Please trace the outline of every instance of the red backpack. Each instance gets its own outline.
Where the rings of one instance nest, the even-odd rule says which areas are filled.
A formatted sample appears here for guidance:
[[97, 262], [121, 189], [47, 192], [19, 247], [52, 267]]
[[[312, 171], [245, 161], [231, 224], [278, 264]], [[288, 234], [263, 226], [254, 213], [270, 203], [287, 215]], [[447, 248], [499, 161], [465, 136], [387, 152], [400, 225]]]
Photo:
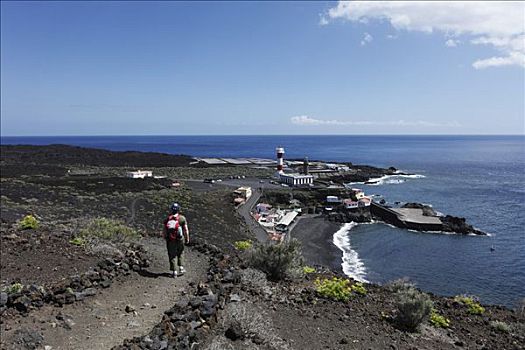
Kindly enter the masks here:
[[179, 222], [179, 214], [175, 214], [177, 215], [170, 215], [165, 222], [166, 234], [166, 239], [170, 241], [182, 239], [182, 229]]

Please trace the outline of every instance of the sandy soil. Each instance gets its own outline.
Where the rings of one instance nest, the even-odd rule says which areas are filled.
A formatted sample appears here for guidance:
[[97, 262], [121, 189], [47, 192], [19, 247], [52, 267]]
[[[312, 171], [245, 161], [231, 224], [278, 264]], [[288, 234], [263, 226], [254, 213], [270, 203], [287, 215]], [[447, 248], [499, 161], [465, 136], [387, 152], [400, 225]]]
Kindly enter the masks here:
[[86, 253], [83, 248], [70, 244], [61, 232], [28, 230], [2, 236], [0, 261], [2, 285], [18, 281], [24, 284], [34, 284], [41, 285], [84, 272], [97, 263], [100, 258]]

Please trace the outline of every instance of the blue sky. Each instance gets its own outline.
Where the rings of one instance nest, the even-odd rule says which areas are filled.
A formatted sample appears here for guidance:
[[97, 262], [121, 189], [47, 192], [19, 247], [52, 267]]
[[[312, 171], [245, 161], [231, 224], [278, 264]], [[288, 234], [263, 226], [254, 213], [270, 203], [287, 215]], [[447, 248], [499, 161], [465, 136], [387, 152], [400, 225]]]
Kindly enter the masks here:
[[[438, 3], [396, 6], [365, 3], [309, 2], [3, 2], [1, 7], [1, 132], [3, 136], [14, 135], [272, 134], [524, 134], [525, 75], [523, 49], [524, 15], [511, 8], [448, 8], [440, 8]], [[504, 27], [495, 15], [506, 19]]]

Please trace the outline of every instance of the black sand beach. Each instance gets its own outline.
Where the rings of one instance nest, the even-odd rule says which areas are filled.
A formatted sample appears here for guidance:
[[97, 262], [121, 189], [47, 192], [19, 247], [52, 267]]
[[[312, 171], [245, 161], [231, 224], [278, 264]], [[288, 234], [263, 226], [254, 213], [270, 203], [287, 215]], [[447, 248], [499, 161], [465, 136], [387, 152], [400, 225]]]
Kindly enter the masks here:
[[333, 240], [333, 234], [340, 229], [341, 224], [325, 220], [321, 217], [302, 217], [297, 223], [290, 234], [292, 238], [298, 239], [302, 244], [303, 255], [307, 264], [314, 265], [322, 265], [330, 268], [338, 272], [342, 272], [341, 264], [342, 254], [341, 250], [334, 245]]

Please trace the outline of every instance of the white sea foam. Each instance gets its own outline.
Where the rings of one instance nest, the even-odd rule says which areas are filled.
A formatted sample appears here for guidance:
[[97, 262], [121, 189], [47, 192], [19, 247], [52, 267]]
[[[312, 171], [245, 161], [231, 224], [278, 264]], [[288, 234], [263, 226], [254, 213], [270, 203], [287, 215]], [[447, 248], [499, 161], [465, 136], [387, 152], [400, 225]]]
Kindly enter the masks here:
[[381, 222], [373, 219], [372, 218], [370, 222], [364, 222], [358, 224], [360, 225], [369, 225], [378, 223]]
[[378, 223], [380, 223], [384, 225], [388, 226], [392, 228], [397, 228], [397, 227], [389, 223], [387, 223], [383, 221], [378, 221]]
[[365, 282], [369, 282], [365, 279], [366, 273], [366, 269], [363, 262], [359, 258], [358, 253], [352, 249], [349, 236], [349, 232], [353, 227], [357, 226], [357, 223], [351, 222], [343, 225], [338, 231], [334, 233], [333, 238], [333, 243], [343, 252], [342, 263], [341, 265], [344, 273], [348, 276], [353, 278], [358, 281]]
[[[420, 231], [409, 229], [407, 230], [410, 232], [419, 232], [432, 234], [451, 235], [457, 235], [462, 236], [466, 234], [456, 232], [444, 231], [429, 231], [431, 230], [425, 231], [426, 230]], [[465, 235], [471, 237], [492, 237], [492, 234], [488, 233], [485, 235], [478, 235], [473, 233], [469, 233]]]
[[412, 179], [425, 178], [425, 176], [420, 174], [396, 174], [392, 175], [385, 175], [381, 177], [377, 178], [372, 178], [365, 182], [353, 182], [344, 184], [348, 187], [352, 185], [363, 185], [365, 184], [371, 186], [377, 186], [387, 184], [400, 184], [405, 182], [405, 179]]
[[390, 175], [393, 176], [397, 176], [403, 178], [424, 178], [427, 176], [420, 174], [398, 174], [394, 175]]

